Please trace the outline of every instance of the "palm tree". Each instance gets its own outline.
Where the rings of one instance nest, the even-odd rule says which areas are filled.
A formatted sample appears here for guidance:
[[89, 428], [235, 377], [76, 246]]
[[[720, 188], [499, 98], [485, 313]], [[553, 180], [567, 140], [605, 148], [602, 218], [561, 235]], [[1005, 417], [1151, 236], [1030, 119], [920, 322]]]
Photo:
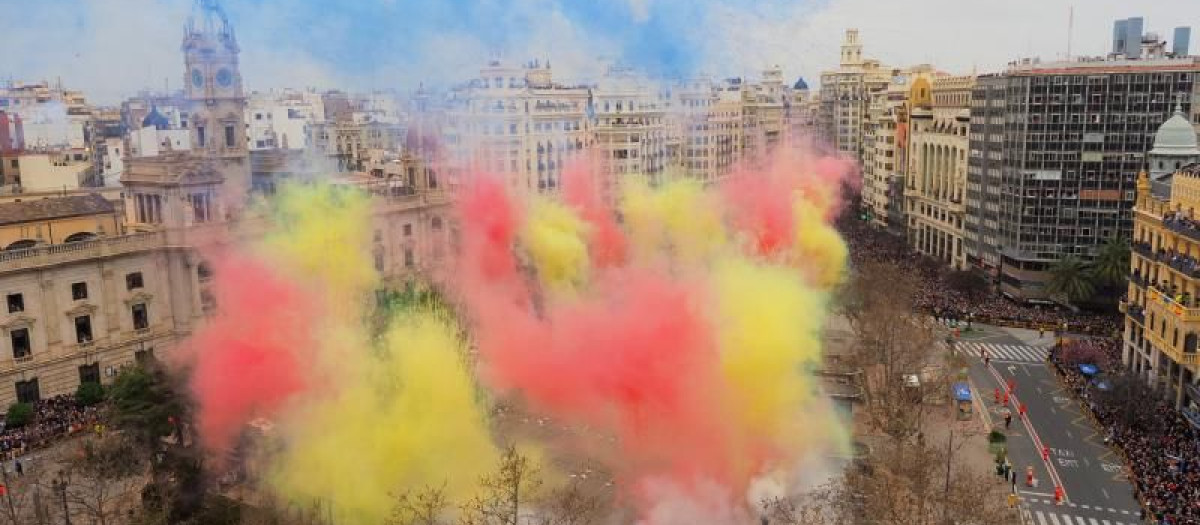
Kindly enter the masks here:
[[1091, 297], [1095, 291], [1094, 285], [1089, 278], [1089, 269], [1087, 263], [1073, 255], [1062, 259], [1050, 268], [1050, 278], [1047, 284], [1047, 289], [1051, 294], [1065, 296], [1068, 301], [1073, 302], [1083, 301]]
[[1110, 238], [1110, 239], [1098, 249], [1091, 271], [1092, 280], [1100, 287], [1119, 287], [1124, 284], [1130, 269], [1130, 245], [1128, 241], [1121, 237]]

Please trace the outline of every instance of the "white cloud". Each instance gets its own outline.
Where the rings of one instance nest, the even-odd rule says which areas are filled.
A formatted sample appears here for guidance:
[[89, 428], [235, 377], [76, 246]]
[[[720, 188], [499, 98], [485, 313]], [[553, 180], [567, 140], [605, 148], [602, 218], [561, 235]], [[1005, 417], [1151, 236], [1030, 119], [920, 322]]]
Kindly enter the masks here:
[[629, 5], [634, 21], [638, 23], [643, 23], [649, 20], [650, 13], [650, 8], [649, 4], [651, 0], [628, 0]]

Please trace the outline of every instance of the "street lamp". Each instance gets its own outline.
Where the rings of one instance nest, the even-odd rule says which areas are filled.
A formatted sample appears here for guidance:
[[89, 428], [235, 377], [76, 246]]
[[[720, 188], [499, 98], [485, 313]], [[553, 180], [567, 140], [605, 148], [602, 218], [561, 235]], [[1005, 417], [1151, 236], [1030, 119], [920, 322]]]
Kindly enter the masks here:
[[59, 471], [57, 477], [52, 482], [52, 486], [54, 490], [60, 496], [64, 514], [64, 521], [65, 525], [71, 525], [70, 514], [67, 496], [67, 491], [68, 481], [66, 473], [63, 471]]

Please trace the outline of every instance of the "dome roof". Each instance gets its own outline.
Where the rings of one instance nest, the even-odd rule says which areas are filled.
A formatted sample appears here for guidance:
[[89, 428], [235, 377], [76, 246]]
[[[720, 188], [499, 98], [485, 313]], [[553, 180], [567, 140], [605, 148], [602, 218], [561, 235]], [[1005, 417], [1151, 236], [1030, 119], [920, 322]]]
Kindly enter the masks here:
[[159, 130], [164, 130], [169, 129], [170, 124], [167, 118], [158, 112], [156, 105], [153, 105], [151, 110], [142, 121], [142, 126], [143, 128], [152, 126]]
[[793, 90], [808, 90], [809, 86], [803, 78], [804, 77], [799, 77], [793, 86]]
[[1156, 155], [1195, 156], [1200, 154], [1196, 130], [1178, 105], [1174, 115], [1160, 126], [1155, 136], [1153, 148], [1150, 153]]

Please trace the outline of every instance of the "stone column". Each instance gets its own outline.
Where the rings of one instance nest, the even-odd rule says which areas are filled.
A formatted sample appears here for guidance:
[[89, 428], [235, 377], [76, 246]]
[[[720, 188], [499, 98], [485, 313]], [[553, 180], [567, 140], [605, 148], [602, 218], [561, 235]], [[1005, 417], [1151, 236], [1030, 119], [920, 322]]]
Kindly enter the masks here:
[[61, 318], [63, 314], [58, 305], [54, 283], [48, 276], [43, 275], [40, 277], [41, 301], [43, 306], [42, 310], [46, 313], [45, 319], [46, 341], [47, 348], [57, 344], [61, 341]]

